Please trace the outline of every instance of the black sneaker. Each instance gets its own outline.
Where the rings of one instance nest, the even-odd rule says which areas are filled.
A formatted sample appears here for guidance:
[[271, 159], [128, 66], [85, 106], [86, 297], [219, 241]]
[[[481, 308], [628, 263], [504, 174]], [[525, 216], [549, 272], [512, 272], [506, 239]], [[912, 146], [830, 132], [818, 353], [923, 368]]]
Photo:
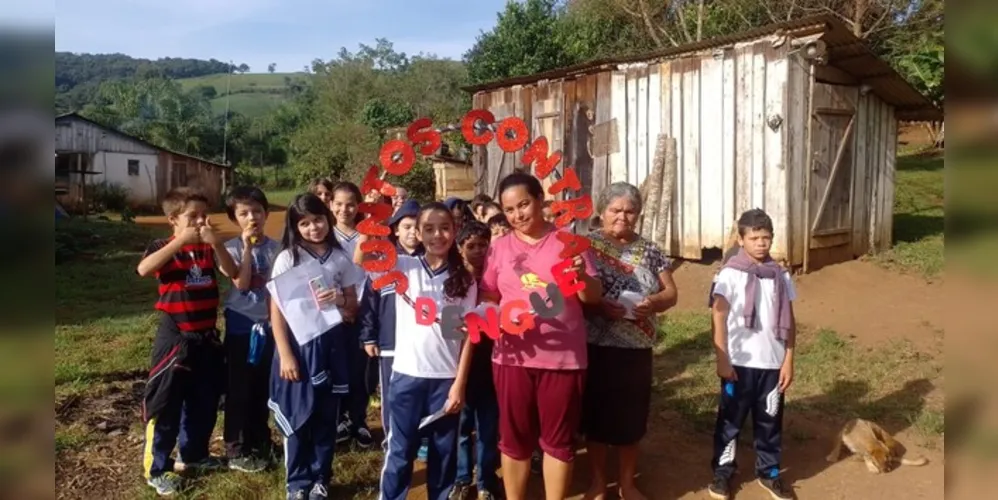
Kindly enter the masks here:
[[374, 440], [369, 430], [365, 427], [359, 427], [354, 434], [354, 438], [358, 446], [365, 449], [370, 448], [374, 445]]
[[470, 484], [460, 483], [456, 483], [453, 487], [448, 495], [447, 500], [470, 500], [472, 497], [472, 489]]
[[719, 500], [728, 500], [730, 497], [730, 488], [728, 479], [720, 476], [714, 476], [714, 477], [711, 483], [708, 487], [708, 493], [711, 498]]
[[779, 476], [774, 478], [759, 478], [758, 482], [771, 496], [775, 500], [791, 500], [795, 498], [793, 495], [792, 489], [786, 487]]
[[351, 437], [351, 434], [348, 422], [344, 421], [338, 424], [337, 429], [336, 440], [336, 444], [340, 444], [349, 441]]

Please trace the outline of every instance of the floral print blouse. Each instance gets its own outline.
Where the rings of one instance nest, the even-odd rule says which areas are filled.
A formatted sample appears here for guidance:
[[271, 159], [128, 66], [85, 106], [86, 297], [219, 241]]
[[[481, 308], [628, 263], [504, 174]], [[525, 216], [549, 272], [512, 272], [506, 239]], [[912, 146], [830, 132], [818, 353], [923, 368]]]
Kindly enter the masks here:
[[[670, 269], [671, 263], [655, 243], [640, 237], [634, 241], [621, 246], [607, 238], [601, 230], [595, 230], [588, 235], [591, 241], [594, 260], [604, 291], [604, 298], [617, 301], [622, 291], [635, 292], [646, 297], [661, 291], [659, 276], [661, 272]], [[587, 315], [588, 342], [595, 345], [614, 347], [642, 349], [652, 348], [656, 340], [654, 317], [642, 320], [631, 320], [627, 319], [613, 320], [593, 311]]]

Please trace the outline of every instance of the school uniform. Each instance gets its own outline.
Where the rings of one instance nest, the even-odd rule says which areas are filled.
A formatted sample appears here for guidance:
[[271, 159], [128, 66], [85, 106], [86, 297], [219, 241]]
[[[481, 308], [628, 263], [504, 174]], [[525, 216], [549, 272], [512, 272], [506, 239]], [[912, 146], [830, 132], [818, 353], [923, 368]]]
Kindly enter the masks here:
[[[393, 372], [392, 368], [395, 354], [396, 304], [395, 287], [391, 285], [380, 290], [374, 290], [372, 280], [366, 280], [358, 321], [360, 342], [364, 345], [376, 345], [379, 350], [379, 383], [381, 403], [381, 420], [385, 438], [382, 445], [387, 450], [387, 437], [390, 431], [390, 422], [388, 411], [390, 404], [390, 385]], [[400, 246], [396, 246], [398, 255], [422, 255], [421, 247], [411, 254]]]
[[[407, 496], [412, 476], [413, 466], [421, 440], [419, 425], [423, 418], [443, 409], [450, 389], [456, 377], [463, 339], [444, 337], [437, 322], [429, 326], [416, 324], [416, 311], [401, 295], [395, 294], [396, 321], [395, 352], [390, 388], [388, 449], [381, 477], [381, 500], [403, 500]], [[430, 436], [427, 464], [427, 480], [428, 498], [432, 500], [445, 500], [454, 480], [456, 461], [455, 453], [458, 419], [457, 415], [447, 415], [423, 429]], [[473, 285], [464, 298], [452, 299], [445, 297], [444, 284], [449, 274], [446, 266], [432, 271], [423, 257], [399, 256], [396, 269], [406, 274], [409, 284], [408, 296], [414, 300], [418, 297], [426, 297], [436, 303], [438, 316], [446, 305], [460, 305], [468, 311], [477, 303], [477, 288]]]
[[473, 351], [466, 389], [465, 405], [460, 414], [457, 467], [455, 485], [471, 485], [476, 464], [478, 471], [476, 484], [478, 492], [498, 492], [500, 481], [496, 472], [500, 464], [498, 445], [499, 409], [492, 371], [492, 350], [494, 342], [490, 338], [483, 336]]
[[[345, 334], [342, 323], [301, 346], [293, 336], [289, 339], [292, 351], [298, 364], [299, 381], [293, 382], [280, 378], [280, 357], [276, 352], [272, 358], [269, 406], [274, 415], [275, 423], [284, 436], [285, 460], [287, 479], [287, 493], [292, 494], [318, 485], [325, 487], [329, 485], [335, 442], [336, 422], [341, 398], [349, 392], [346, 353], [337, 339]], [[298, 251], [299, 265], [315, 260], [322, 266], [325, 280], [331, 288], [355, 286], [362, 278], [342, 251], [330, 248], [324, 255], [316, 255], [303, 248]], [[272, 276], [276, 277], [293, 267], [291, 250], [284, 250], [275, 258]]]
[[[366, 353], [360, 340], [360, 326], [358, 322], [344, 324], [344, 346], [347, 356], [350, 389], [343, 402], [342, 414], [341, 429], [337, 440], [342, 441], [357, 433], [360, 428], [367, 429], [367, 411], [371, 396], [374, 392], [373, 373], [377, 368], [372, 360]], [[334, 235], [344, 250], [351, 258], [351, 264], [356, 268], [358, 272], [363, 273], [362, 268], [352, 263], [352, 258], [361, 233], [355, 231], [353, 235], [348, 235], [337, 228], [333, 228]], [[364, 300], [365, 286], [363, 280], [355, 287], [358, 301]]]
[[[268, 407], [270, 363], [274, 350], [269, 321], [268, 293], [265, 285], [270, 275], [273, 262], [280, 250], [280, 242], [265, 237], [251, 249], [252, 269], [250, 288], [242, 291], [233, 286], [226, 300], [224, 313], [226, 328], [224, 341], [228, 379], [225, 404], [224, 437], [227, 455], [231, 458], [251, 455], [264, 458], [270, 452], [272, 445], [268, 423], [269, 417]], [[238, 267], [242, 265], [242, 258], [245, 246], [241, 238], [235, 238], [226, 242], [225, 247]]]
[[[209, 459], [209, 440], [217, 418], [217, 410], [223, 379], [222, 367], [224, 360], [220, 339], [216, 329], [219, 292], [216, 278], [214, 250], [209, 244], [187, 244], [154, 274], [158, 281], [159, 297], [155, 307], [161, 312], [152, 350], [152, 366], [147, 379], [143, 400], [143, 420], [146, 426], [143, 460], [144, 476], [150, 480], [173, 470], [174, 461], [169, 457], [179, 441], [180, 460], [189, 465], [194, 465]], [[156, 252], [171, 241], [172, 237], [153, 241], [147, 248], [144, 257]]]
[[[756, 473], [759, 478], [777, 478], [780, 468], [784, 398], [779, 389], [779, 373], [786, 354], [785, 344], [777, 335], [777, 291], [775, 279], [760, 279], [746, 272], [725, 266], [715, 277], [711, 292], [711, 304], [716, 296], [724, 297], [731, 306], [727, 320], [729, 357], [737, 376], [737, 381], [720, 380], [720, 401], [715, 429], [712, 465], [716, 477], [730, 479], [736, 468], [735, 456], [739, 432], [747, 416], [752, 414], [754, 443], [756, 454]], [[746, 286], [749, 279], [758, 281], [755, 302], [754, 326], [745, 318], [746, 304]], [[779, 277], [789, 300], [793, 301], [796, 296], [793, 282], [785, 270]]]

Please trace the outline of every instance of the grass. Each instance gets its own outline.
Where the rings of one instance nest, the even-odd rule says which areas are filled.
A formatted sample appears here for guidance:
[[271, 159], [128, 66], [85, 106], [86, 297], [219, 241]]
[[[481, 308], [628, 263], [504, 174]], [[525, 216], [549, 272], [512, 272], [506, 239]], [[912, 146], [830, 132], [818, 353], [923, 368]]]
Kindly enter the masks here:
[[[795, 378], [787, 398], [788, 412], [816, 419], [836, 419], [841, 423], [847, 418], [859, 417], [876, 420], [893, 432], [911, 426], [928, 438], [939, 436], [943, 430], [943, 401], [927, 398], [942, 375], [942, 361], [915, 350], [909, 342], [898, 342], [879, 349], [861, 349], [830, 330], [805, 327], [800, 332], [795, 359]], [[655, 407], [660, 411], [676, 411], [693, 424], [696, 429], [706, 432], [712, 430], [716, 412], [718, 384], [712, 350], [709, 315], [704, 313], [672, 313], [660, 330], [661, 341], [656, 351]]]
[[903, 151], [898, 158], [895, 179], [895, 202], [894, 207], [893, 248], [873, 257], [874, 261], [889, 268], [919, 274], [930, 279], [941, 275], [944, 265], [944, 196], [945, 174], [942, 152], [934, 151]]
[[219, 97], [211, 101], [213, 111], [220, 113], [225, 110], [227, 98], [225, 94], [228, 86], [230, 95], [228, 99], [229, 109], [251, 118], [264, 116], [287, 100], [284, 92], [287, 88], [284, 77], [298, 78], [304, 75], [300, 73], [261, 73], [233, 74], [230, 81], [227, 75], [223, 73], [212, 75], [178, 80], [182, 87], [187, 90], [204, 85], [214, 87]]
[[267, 197], [269, 203], [286, 207], [296, 195], [301, 193], [301, 190], [293, 189], [288, 189], [284, 190], [273, 190], [275, 191], [268, 190], [266, 191]]
[[225, 94], [227, 85], [232, 93], [273, 90], [283, 90], [285, 86], [285, 77], [297, 78], [305, 75], [301, 73], [260, 73], [232, 74], [230, 81], [226, 73], [221, 73], [199, 77], [180, 79], [178, 81], [184, 89], [188, 90], [201, 85], [213, 86], [219, 95]]
[[[154, 229], [111, 221], [70, 222], [57, 225], [57, 235], [70, 235], [86, 251], [68, 256], [56, 269], [55, 387], [57, 421], [55, 431], [56, 456], [61, 478], [85, 476], [89, 494], [123, 492], [129, 498], [155, 498], [140, 478], [141, 425], [138, 421], [139, 396], [155, 323], [155, 282], [135, 276], [134, 268], [147, 241], [160, 234]], [[875, 419], [893, 432], [911, 427], [933, 444], [945, 428], [941, 398], [934, 397], [935, 385], [941, 380], [942, 360], [923, 354], [904, 341], [873, 350], [858, 347], [832, 331], [804, 327], [800, 337], [796, 367], [796, 379], [788, 397], [788, 414], [820, 422], [858, 416]], [[701, 432], [710, 432], [716, 409], [717, 387], [707, 315], [701, 312], [671, 313], [660, 329], [660, 341], [656, 351], [653, 415], [665, 411], [676, 412]], [[180, 498], [242, 499], [246, 498], [283, 499], [283, 472], [279, 468], [257, 475], [223, 472], [192, 478]], [[381, 464], [381, 452], [340, 448], [335, 457], [333, 498], [374, 498]], [[96, 426], [107, 419], [124, 432], [114, 437]], [[807, 440], [807, 435], [799, 430], [789, 433], [788, 439]], [[269, 193], [275, 203], [283, 202], [284, 192]], [[220, 415], [215, 435], [220, 435], [224, 415]], [[215, 453], [220, 453], [221, 442], [213, 442]]]
[[212, 100], [211, 104], [213, 112], [218, 113], [224, 113], [227, 99], [230, 110], [251, 118], [264, 116], [277, 108], [287, 100], [282, 94], [258, 93], [240, 93], [225, 97], [219, 97]]

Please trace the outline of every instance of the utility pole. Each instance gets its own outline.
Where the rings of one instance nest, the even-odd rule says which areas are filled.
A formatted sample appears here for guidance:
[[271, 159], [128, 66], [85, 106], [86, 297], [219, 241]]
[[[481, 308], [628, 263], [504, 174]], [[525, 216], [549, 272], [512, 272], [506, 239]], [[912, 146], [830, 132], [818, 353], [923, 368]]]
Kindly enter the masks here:
[[225, 111], [223, 129], [223, 164], [227, 164], [227, 128], [229, 109], [229, 105], [231, 82], [231, 74], [233, 70], [232, 60], [231, 59], [227, 69], [226, 92]]

